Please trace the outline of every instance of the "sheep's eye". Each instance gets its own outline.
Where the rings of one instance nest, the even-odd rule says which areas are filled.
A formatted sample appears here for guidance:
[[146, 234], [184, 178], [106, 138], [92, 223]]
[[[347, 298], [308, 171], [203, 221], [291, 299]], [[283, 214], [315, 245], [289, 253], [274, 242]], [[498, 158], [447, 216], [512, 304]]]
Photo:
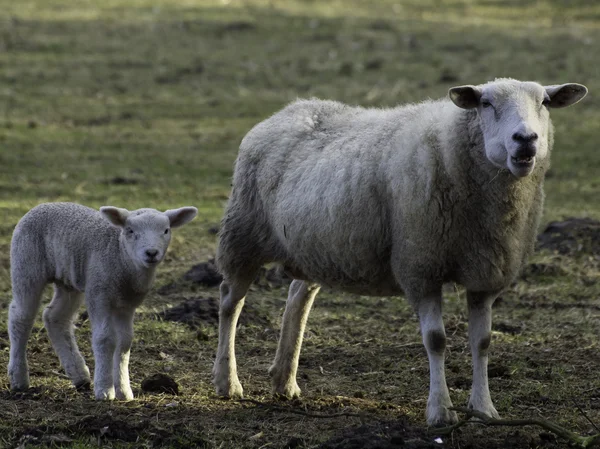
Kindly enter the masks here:
[[487, 108], [492, 106], [491, 102], [490, 102], [487, 100], [483, 100], [481, 101], [481, 105], [483, 108]]
[[129, 235], [132, 235], [134, 233], [133, 229], [129, 228], [127, 228], [126, 231]]
[[164, 232], [164, 234], [168, 234], [169, 233], [169, 229], [167, 228]]
[[548, 98], [544, 98], [543, 102], [542, 100], [542, 105], [547, 107], [550, 103], [550, 99]]

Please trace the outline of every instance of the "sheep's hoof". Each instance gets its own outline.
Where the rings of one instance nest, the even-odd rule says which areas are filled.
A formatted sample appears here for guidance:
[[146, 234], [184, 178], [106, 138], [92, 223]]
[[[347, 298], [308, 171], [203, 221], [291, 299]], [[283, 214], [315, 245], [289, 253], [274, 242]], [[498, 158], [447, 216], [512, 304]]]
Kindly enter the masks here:
[[[478, 404], [474, 401], [470, 400], [468, 406], [469, 409], [475, 410], [482, 413], [491, 418], [496, 419], [500, 419], [500, 416], [496, 409], [491, 401]], [[477, 417], [472, 419], [477, 420]]]
[[120, 400], [121, 401], [130, 401], [134, 399], [134, 396], [132, 391], [131, 390], [127, 391], [121, 391], [117, 390], [116, 393], [116, 399]]
[[294, 399], [299, 398], [301, 394], [301, 390], [298, 386], [296, 382], [291, 383], [287, 383], [280, 387], [276, 386], [273, 386], [273, 392], [274, 396], [280, 399]]
[[441, 406], [434, 408], [428, 408], [427, 413], [427, 424], [432, 427], [442, 427], [454, 424], [458, 422], [458, 417], [456, 412], [449, 410], [447, 407]]
[[237, 379], [231, 381], [224, 384], [221, 384], [215, 381], [216, 391], [217, 395], [229, 399], [239, 399], [243, 398], [243, 389], [241, 383]]
[[114, 386], [110, 388], [102, 389], [95, 391], [95, 396], [96, 400], [106, 400], [111, 401], [115, 399], [115, 391]]

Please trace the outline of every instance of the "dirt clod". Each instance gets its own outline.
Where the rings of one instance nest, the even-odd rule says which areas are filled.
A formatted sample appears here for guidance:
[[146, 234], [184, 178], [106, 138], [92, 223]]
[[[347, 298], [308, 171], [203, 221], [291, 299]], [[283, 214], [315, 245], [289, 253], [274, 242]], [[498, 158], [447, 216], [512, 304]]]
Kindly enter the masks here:
[[202, 285], [208, 287], [213, 287], [219, 285], [223, 279], [218, 270], [214, 262], [214, 258], [208, 261], [201, 263], [195, 265], [183, 275], [183, 279], [186, 281]]
[[165, 374], [158, 373], [146, 378], [142, 381], [141, 386], [142, 391], [148, 392], [165, 393], [177, 395], [179, 394], [179, 386], [175, 380], [171, 377]]

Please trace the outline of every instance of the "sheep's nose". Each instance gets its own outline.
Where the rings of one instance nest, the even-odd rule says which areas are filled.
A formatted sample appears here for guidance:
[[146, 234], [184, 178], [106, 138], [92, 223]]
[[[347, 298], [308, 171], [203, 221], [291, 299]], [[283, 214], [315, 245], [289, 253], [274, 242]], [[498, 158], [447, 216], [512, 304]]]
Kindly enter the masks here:
[[150, 250], [146, 250], [145, 253], [149, 258], [155, 258], [157, 256], [158, 252], [158, 250], [154, 249], [148, 249]]
[[538, 134], [534, 132], [529, 134], [525, 134], [518, 132], [517, 132], [512, 135], [512, 139], [522, 144], [531, 144], [535, 142], [538, 138]]

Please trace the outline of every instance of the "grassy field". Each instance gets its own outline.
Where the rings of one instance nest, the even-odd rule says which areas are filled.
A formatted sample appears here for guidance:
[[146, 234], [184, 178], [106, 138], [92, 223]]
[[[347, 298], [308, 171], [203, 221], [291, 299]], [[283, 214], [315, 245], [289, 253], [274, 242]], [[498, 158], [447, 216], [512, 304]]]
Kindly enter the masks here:
[[[209, 380], [217, 342], [214, 309], [198, 327], [155, 319], [155, 315], [190, 298], [216, 298], [218, 290], [179, 281], [188, 268], [215, 255], [215, 232], [229, 193], [232, 168], [241, 137], [255, 124], [297, 97], [321, 97], [367, 106], [386, 106], [444, 96], [449, 87], [507, 76], [550, 84], [579, 81], [591, 90], [586, 100], [570, 109], [552, 111], [556, 134], [553, 164], [546, 183], [547, 201], [543, 223], [568, 217], [600, 217], [600, 3], [593, 0], [379, 0], [243, 0], [98, 0], [0, 0], [0, 363], [2, 371], [8, 362], [7, 309], [10, 300], [9, 241], [18, 219], [33, 206], [44, 201], [72, 201], [95, 207], [109, 204], [128, 208], [197, 205], [200, 217], [175, 234], [168, 257], [160, 269], [154, 290], [138, 313], [131, 366], [135, 402], [95, 403], [88, 395], [75, 392], [63, 375], [39, 318], [28, 347], [33, 389], [23, 394], [10, 394], [6, 375], [0, 376], [0, 446], [265, 448], [306, 447], [445, 447], [449, 448], [564, 447], [564, 443], [537, 429], [465, 427], [439, 444], [425, 434], [424, 410], [428, 392], [427, 359], [412, 309], [400, 298], [370, 298], [330, 292], [320, 294], [310, 319], [299, 370], [303, 399], [291, 403], [272, 400], [267, 370], [274, 354], [286, 289], [263, 283], [252, 288], [238, 336], [239, 375], [248, 397], [261, 403], [218, 400]], [[538, 251], [524, 277], [496, 304], [490, 386], [498, 411], [505, 417], [544, 416], [582, 434], [597, 432], [585, 416], [600, 426], [600, 252], [589, 239], [568, 252]], [[455, 286], [447, 290], [448, 380], [455, 405], [466, 404], [471, 376], [467, 341], [464, 291]], [[140, 392], [142, 378], [163, 371], [180, 383], [180, 396]], [[82, 352], [92, 367], [89, 322], [82, 315], [78, 331]]]

